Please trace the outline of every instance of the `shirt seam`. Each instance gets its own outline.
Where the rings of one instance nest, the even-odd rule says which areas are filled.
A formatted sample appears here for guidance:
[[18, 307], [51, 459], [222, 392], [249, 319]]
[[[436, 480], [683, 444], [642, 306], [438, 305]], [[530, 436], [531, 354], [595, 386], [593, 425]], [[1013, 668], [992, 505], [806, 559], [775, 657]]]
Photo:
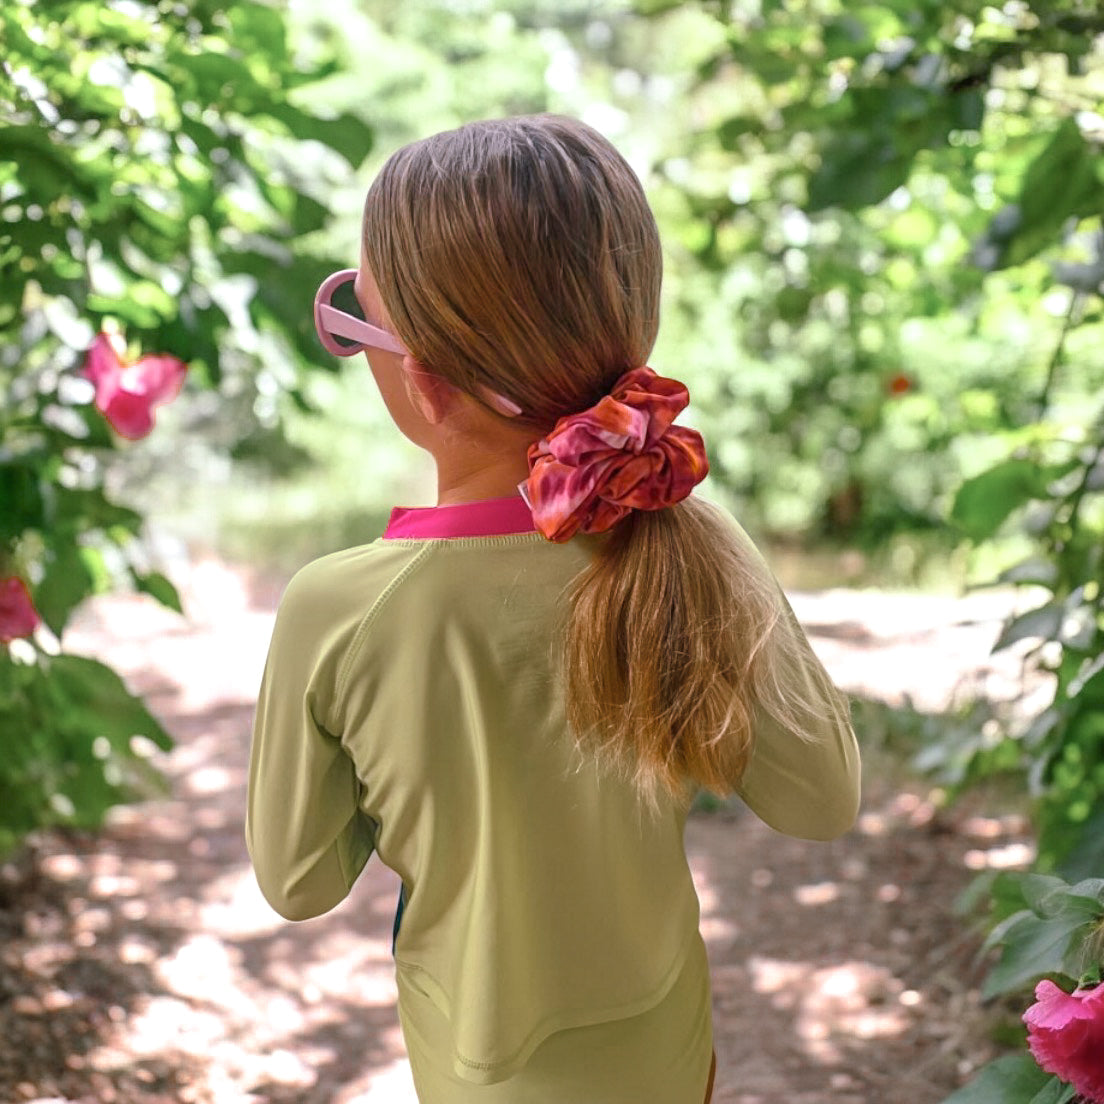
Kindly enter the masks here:
[[346, 651], [338, 671], [334, 695], [339, 712], [343, 720], [345, 715], [344, 699], [352, 664], [360, 650], [369, 629], [386, 603], [394, 593], [421, 565], [430, 556], [434, 549], [433, 543], [418, 542], [424, 545], [416, 556], [411, 559], [387, 585], [362, 618]]
[[480, 536], [474, 535], [447, 537], [440, 536], [419, 538], [413, 537], [404, 537], [394, 538], [383, 536], [378, 539], [389, 547], [406, 547], [415, 548], [431, 545], [462, 547], [510, 546], [517, 545], [548, 543], [541, 533], [535, 530], [519, 533], [487, 535]]
[[[636, 1000], [598, 1010], [599, 1019], [592, 1021], [588, 1019], [577, 1025], [598, 1024], [642, 1014], [660, 1003], [671, 990], [686, 962], [700, 929], [695, 925], [693, 931], [689, 931], [659, 985], [643, 997]], [[511, 1068], [527, 1060], [544, 1039], [555, 1032], [575, 1025], [575, 1017], [557, 1013], [546, 1016], [532, 1028], [526, 1037], [510, 1056], [492, 1061], [472, 1059], [454, 1048], [452, 1058], [465, 1068], [485, 1073]], [[425, 967], [396, 955], [394, 961], [398, 967], [429, 977], [438, 989], [442, 988], [433, 973]], [[451, 1021], [451, 1014], [439, 1008], [442, 1013]]]

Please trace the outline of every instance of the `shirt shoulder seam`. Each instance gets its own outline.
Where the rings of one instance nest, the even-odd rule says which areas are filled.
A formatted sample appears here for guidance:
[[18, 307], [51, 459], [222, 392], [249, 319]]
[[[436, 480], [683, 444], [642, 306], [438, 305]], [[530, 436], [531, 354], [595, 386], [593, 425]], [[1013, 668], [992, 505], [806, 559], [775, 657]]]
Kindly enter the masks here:
[[435, 550], [435, 543], [428, 542], [423, 545], [406, 565], [394, 576], [361, 619], [339, 667], [334, 691], [336, 704], [340, 715], [344, 717], [344, 698], [353, 662], [363, 646], [364, 641], [371, 626], [390, 598]]

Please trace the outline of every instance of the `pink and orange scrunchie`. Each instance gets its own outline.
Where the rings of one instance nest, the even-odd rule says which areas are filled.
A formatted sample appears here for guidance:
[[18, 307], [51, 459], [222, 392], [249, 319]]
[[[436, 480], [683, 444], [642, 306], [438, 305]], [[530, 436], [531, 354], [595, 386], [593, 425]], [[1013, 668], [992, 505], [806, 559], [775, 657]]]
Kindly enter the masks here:
[[658, 510], [682, 501], [709, 472], [703, 437], [692, 429], [671, 425], [689, 402], [689, 392], [679, 381], [659, 376], [647, 366], [630, 370], [618, 379], [610, 394], [585, 411], [560, 418], [548, 435], [528, 448], [530, 477], [520, 486], [531, 507], [536, 528], [550, 541], [565, 542], [578, 532], [599, 533], [609, 529], [632, 510]]

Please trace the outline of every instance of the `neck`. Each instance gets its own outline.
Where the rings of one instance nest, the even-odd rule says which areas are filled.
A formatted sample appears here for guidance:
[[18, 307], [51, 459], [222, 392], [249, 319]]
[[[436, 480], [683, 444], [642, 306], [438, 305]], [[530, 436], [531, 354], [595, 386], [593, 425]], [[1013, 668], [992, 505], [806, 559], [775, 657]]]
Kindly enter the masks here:
[[422, 422], [425, 432], [418, 443], [433, 455], [437, 471], [437, 506], [447, 506], [518, 495], [518, 484], [529, 476], [528, 449], [542, 434], [541, 429], [500, 418], [464, 395], [465, 403], [446, 420], [434, 423]]
[[474, 457], [466, 456], [461, 463], [457, 457], [437, 456], [437, 505], [444, 506], [518, 495], [518, 484], [528, 476], [529, 470], [524, 449], [515, 452]]

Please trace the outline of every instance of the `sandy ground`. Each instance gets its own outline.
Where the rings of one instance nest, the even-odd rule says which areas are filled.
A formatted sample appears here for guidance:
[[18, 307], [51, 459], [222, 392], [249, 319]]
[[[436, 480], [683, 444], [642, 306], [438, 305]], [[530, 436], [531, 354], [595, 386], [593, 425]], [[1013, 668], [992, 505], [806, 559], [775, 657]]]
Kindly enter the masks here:
[[[116, 811], [102, 836], [46, 832], [0, 870], [0, 1101], [243, 1104], [414, 1104], [397, 1018], [389, 942], [398, 879], [374, 860], [348, 900], [323, 919], [287, 924], [267, 908], [255, 886], [242, 840], [244, 791], [252, 699], [262, 668], [277, 592], [211, 561], [197, 565], [186, 585], [188, 617], [180, 618], [139, 597], [115, 597], [90, 604], [66, 638], [66, 650], [106, 658], [147, 698], [178, 742], [163, 762], [173, 789], [164, 799]], [[1022, 818], [972, 802], [943, 811], [922, 782], [905, 781], [878, 748], [868, 748], [865, 809], [854, 832], [827, 845], [782, 838], [736, 807], [692, 816], [686, 840], [701, 901], [714, 985], [718, 1104], [935, 1104], [990, 1056], [990, 1014], [979, 1008], [977, 938], [951, 906], [978, 869], [1022, 864], [1031, 856]], [[834, 591], [790, 596], [815, 646], [840, 685], [853, 692], [934, 711], [973, 691], [1009, 696], [1022, 675], [1014, 660], [987, 657], [1011, 596], [988, 593], [965, 599]]]

